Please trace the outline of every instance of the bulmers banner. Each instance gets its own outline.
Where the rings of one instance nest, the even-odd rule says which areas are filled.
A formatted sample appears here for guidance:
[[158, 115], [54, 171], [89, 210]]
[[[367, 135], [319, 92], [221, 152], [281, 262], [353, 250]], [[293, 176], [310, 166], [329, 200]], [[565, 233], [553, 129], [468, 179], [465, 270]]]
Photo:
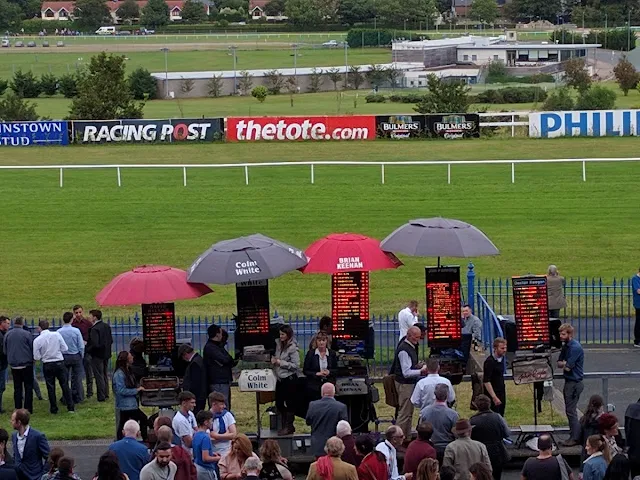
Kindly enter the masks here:
[[25, 121], [21, 122], [8, 122], [4, 123], [0, 122], [0, 146], [16, 146], [39, 145], [68, 145], [69, 141], [68, 132], [68, 126], [66, 121], [36, 121], [28, 122]]
[[529, 115], [529, 137], [549, 138], [565, 136], [592, 136], [596, 137], [613, 136], [640, 136], [640, 110], [595, 110], [593, 111], [534, 112]]
[[210, 142], [224, 139], [224, 120], [220, 118], [201, 118], [199, 119], [137, 120], [89, 121], [77, 121], [71, 122], [71, 137], [74, 143], [92, 144], [97, 143], [162, 143], [185, 142]]
[[428, 133], [425, 115], [398, 114], [394, 115], [376, 116], [377, 134], [378, 138], [404, 139], [426, 137]]
[[237, 117], [227, 118], [226, 137], [228, 141], [284, 141], [307, 140], [372, 140], [376, 138], [376, 118], [372, 116], [311, 116], [309, 117]]
[[410, 115], [400, 114], [396, 115], [376, 116], [377, 138], [405, 139], [426, 137], [452, 139], [479, 137], [480, 133], [479, 124], [479, 114], [444, 114]]

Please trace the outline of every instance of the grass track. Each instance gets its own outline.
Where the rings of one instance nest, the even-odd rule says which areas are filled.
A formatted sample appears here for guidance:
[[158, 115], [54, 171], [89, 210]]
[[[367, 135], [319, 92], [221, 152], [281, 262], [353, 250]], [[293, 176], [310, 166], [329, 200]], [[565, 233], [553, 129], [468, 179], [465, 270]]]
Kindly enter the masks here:
[[[96, 293], [116, 274], [140, 263], [164, 263], [184, 268], [213, 242], [258, 231], [303, 248], [330, 232], [354, 231], [381, 238], [411, 218], [441, 215], [467, 220], [484, 230], [502, 251], [499, 257], [473, 259], [480, 276], [502, 276], [543, 271], [549, 263], [556, 263], [567, 276], [590, 275], [609, 277], [632, 274], [636, 267], [638, 227], [633, 193], [640, 181], [639, 162], [589, 164], [586, 183], [582, 182], [580, 164], [521, 165], [516, 168], [516, 184], [510, 184], [510, 166], [457, 166], [452, 168], [452, 184], [447, 186], [445, 166], [418, 167], [388, 166], [385, 185], [380, 185], [379, 167], [316, 167], [316, 185], [309, 185], [309, 167], [251, 168], [249, 186], [245, 186], [241, 169], [189, 170], [189, 187], [183, 188], [180, 170], [122, 170], [123, 187], [117, 189], [114, 170], [67, 171], [63, 190], [58, 187], [58, 171], [0, 171], [2, 235], [0, 239], [0, 277], [9, 279], [0, 291], [0, 311], [33, 315], [58, 315], [76, 301], [91, 306]], [[609, 139], [503, 140], [407, 142], [317, 143], [168, 146], [132, 146], [6, 149], [3, 164], [111, 163], [206, 163], [281, 160], [368, 160], [530, 158], [637, 155], [637, 138]], [[328, 276], [292, 273], [271, 282], [271, 308], [284, 313], [325, 313], [330, 309]], [[371, 307], [373, 313], [394, 313], [409, 297], [423, 298], [423, 268], [435, 259], [405, 258], [405, 268], [372, 274]], [[213, 295], [177, 305], [179, 314], [229, 314], [235, 310], [235, 293], [232, 287], [216, 287]], [[466, 260], [444, 259], [449, 264]]]

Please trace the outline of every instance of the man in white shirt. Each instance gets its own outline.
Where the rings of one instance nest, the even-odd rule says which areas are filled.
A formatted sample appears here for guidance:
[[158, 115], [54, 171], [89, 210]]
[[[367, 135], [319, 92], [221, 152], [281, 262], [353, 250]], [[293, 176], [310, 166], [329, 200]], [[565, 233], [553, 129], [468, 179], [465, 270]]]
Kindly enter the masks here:
[[437, 384], [444, 384], [448, 386], [449, 390], [447, 402], [450, 406], [455, 400], [455, 392], [450, 381], [446, 378], [439, 375], [440, 364], [437, 358], [432, 357], [427, 360], [426, 365], [428, 373], [426, 377], [418, 381], [411, 397], [411, 403], [421, 410], [429, 406], [435, 402], [435, 396], [434, 392]]
[[416, 300], [412, 300], [408, 303], [407, 307], [401, 310], [398, 315], [399, 327], [399, 341], [406, 337], [408, 329], [418, 323], [418, 303]]
[[389, 480], [412, 480], [413, 474], [411, 473], [399, 474], [397, 458], [397, 448], [401, 446], [405, 438], [404, 434], [401, 428], [393, 424], [392, 426], [388, 427], [385, 433], [385, 441], [376, 446], [376, 451], [380, 452], [385, 456], [389, 475]]
[[224, 394], [215, 391], [210, 393], [209, 400], [213, 417], [209, 433], [212, 443], [214, 454], [218, 453], [221, 457], [227, 454], [231, 448], [231, 443], [237, 432], [235, 417], [226, 409], [226, 402]]
[[43, 373], [45, 378], [50, 406], [50, 413], [57, 414], [58, 410], [56, 390], [56, 378], [60, 385], [65, 403], [69, 413], [75, 413], [73, 401], [68, 379], [68, 372], [65, 366], [63, 354], [69, 350], [63, 338], [58, 332], [53, 332], [49, 330], [49, 323], [46, 319], [39, 322], [40, 334], [33, 342], [34, 358], [37, 361], [42, 361], [43, 367]]
[[196, 398], [194, 394], [188, 391], [184, 391], [179, 394], [178, 399], [180, 403], [180, 409], [174, 416], [172, 422], [172, 426], [175, 433], [181, 440], [184, 449], [191, 453], [192, 440], [197, 428], [197, 423], [192, 410], [195, 408], [196, 402]]

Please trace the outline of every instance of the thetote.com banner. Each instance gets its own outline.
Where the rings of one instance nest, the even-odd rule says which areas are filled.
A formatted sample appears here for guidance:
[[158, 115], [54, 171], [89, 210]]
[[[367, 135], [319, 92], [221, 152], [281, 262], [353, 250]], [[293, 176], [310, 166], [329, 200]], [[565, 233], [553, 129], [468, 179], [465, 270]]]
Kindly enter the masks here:
[[552, 112], [537, 112], [529, 114], [529, 137], [549, 138], [565, 136], [592, 136], [596, 137], [613, 136], [640, 136], [640, 110], [601, 110], [599, 111], [574, 111]]
[[371, 140], [376, 138], [376, 116], [311, 116], [309, 117], [237, 117], [227, 118], [227, 128], [226, 137], [228, 141], [284, 141], [307, 140]]
[[146, 120], [80, 121], [71, 122], [72, 136], [74, 143], [149, 143], [196, 142], [210, 142], [224, 139], [223, 118], [201, 118], [196, 119]]
[[68, 127], [66, 121], [35, 121], [31, 122], [10, 122], [4, 123], [0, 122], [0, 146], [16, 146], [39, 145], [68, 145], [69, 141], [68, 134]]

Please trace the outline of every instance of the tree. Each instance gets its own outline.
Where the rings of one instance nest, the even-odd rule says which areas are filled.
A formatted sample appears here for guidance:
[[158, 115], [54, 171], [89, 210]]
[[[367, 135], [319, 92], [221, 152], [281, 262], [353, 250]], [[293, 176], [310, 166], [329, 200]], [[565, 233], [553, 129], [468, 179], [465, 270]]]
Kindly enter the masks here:
[[169, 8], [165, 0], [149, 0], [142, 10], [141, 24], [146, 27], [155, 28], [166, 25], [169, 21]]
[[624, 96], [628, 96], [628, 91], [636, 87], [640, 80], [640, 76], [631, 62], [624, 55], [613, 69], [617, 84], [623, 92]]
[[36, 112], [36, 104], [27, 101], [14, 93], [10, 93], [2, 100], [0, 100], [0, 121], [10, 122], [11, 121], [37, 121], [39, 118]]
[[181, 92], [188, 96], [190, 92], [194, 89], [195, 83], [193, 79], [189, 78], [185, 78], [183, 77], [180, 83], [180, 88]]
[[132, 21], [140, 18], [140, 9], [138, 5], [135, 0], [125, 0], [122, 4], [117, 11], [117, 15], [121, 20], [126, 21]]
[[192, 24], [205, 23], [207, 19], [207, 14], [204, 7], [204, 4], [195, 0], [186, 0], [183, 6], [181, 15], [183, 22]]
[[575, 102], [573, 97], [569, 88], [565, 87], [553, 89], [545, 101], [542, 107], [544, 111], [564, 111], [573, 110], [575, 106]]
[[557, 15], [563, 11], [561, 0], [514, 0], [510, 3], [505, 4], [505, 14], [514, 21], [529, 21], [533, 18], [538, 18], [556, 23], [557, 21]]
[[384, 67], [380, 67], [379, 65], [372, 64], [369, 69], [365, 74], [366, 79], [367, 79], [374, 89], [379, 87], [383, 84], [385, 80], [385, 76]]
[[268, 93], [274, 95], [279, 94], [284, 85], [284, 80], [282, 74], [277, 70], [271, 70], [266, 72], [265, 73], [265, 82], [267, 86]]
[[75, 73], [70, 73], [64, 75], [60, 77], [58, 84], [58, 90], [62, 93], [65, 98], [72, 98], [76, 96], [78, 92], [78, 77]]
[[267, 97], [269, 92], [267, 88], [264, 86], [257, 86], [252, 89], [251, 94], [253, 97], [257, 99], [260, 103], [264, 103]]
[[361, 67], [357, 65], [349, 66], [349, 77], [352, 85], [357, 91], [364, 81], [364, 78], [361, 72]]
[[288, 77], [286, 81], [285, 82], [285, 88], [290, 97], [290, 104], [293, 109], [294, 106], [294, 97], [293, 97], [299, 90], [298, 82], [296, 78], [297, 77]]
[[441, 80], [433, 74], [429, 74], [427, 78], [427, 92], [420, 101], [414, 108], [416, 112], [424, 114], [429, 113], [464, 113], [468, 110], [469, 101], [468, 94], [471, 89], [464, 84], [457, 82], [449, 82]]
[[363, 23], [371, 20], [375, 15], [374, 5], [373, 0], [339, 0], [337, 12], [338, 17], [341, 19], [342, 23], [352, 26], [357, 23]]
[[207, 84], [207, 91], [209, 96], [213, 97], [217, 97], [221, 96], [222, 90], [223, 85], [222, 74], [218, 75], [219, 76], [213, 75]]
[[314, 66], [309, 77], [309, 82], [308, 91], [311, 93], [315, 93], [319, 92], [324, 79], [323, 76], [323, 69], [318, 70]]
[[398, 85], [398, 81], [403, 77], [403, 71], [392, 66], [384, 69], [384, 75], [386, 79], [390, 84], [393, 90]]
[[0, 28], [2, 31], [9, 30], [15, 31], [19, 29], [23, 16], [23, 12], [19, 6], [7, 0], [0, 0]]
[[134, 99], [139, 100], [151, 100], [157, 98], [157, 83], [155, 79], [148, 70], [142, 67], [140, 67], [129, 74], [128, 81], [129, 88]]
[[422, 22], [433, 25], [438, 12], [435, 0], [387, 0], [376, 3], [376, 14], [383, 19], [384, 22], [390, 25], [396, 25], [403, 24], [405, 20], [410, 20], [414, 23]]
[[272, 0], [266, 4], [264, 8], [264, 13], [268, 16], [279, 16], [284, 14], [285, 10], [285, 0]]
[[73, 14], [75, 18], [75, 24], [82, 30], [94, 31], [101, 26], [111, 24], [112, 19], [111, 17], [109, 8], [104, 0], [77, 0], [75, 6]]
[[40, 79], [40, 86], [41, 92], [48, 96], [52, 96], [56, 94], [58, 89], [58, 79], [53, 74], [47, 73], [49, 74], [43, 74]]
[[584, 59], [580, 58], [573, 58], [564, 62], [563, 61], [563, 66], [565, 74], [565, 82], [567, 86], [574, 88], [580, 92], [586, 91], [591, 85], [591, 79], [586, 68]]
[[125, 77], [125, 56], [102, 53], [92, 57], [87, 68], [79, 73], [77, 97], [73, 101], [70, 108], [69, 119], [98, 120], [143, 118], [144, 103], [134, 101]]
[[495, 0], [474, 0], [470, 10], [470, 16], [471, 18], [484, 24], [494, 24], [499, 15], [499, 10]]
[[8, 0], [9, 3], [18, 6], [22, 14], [22, 18], [27, 19], [40, 18], [41, 12], [41, 6], [42, 2], [39, 0]]
[[285, 0], [285, 13], [291, 23], [297, 27], [304, 28], [316, 27], [325, 23], [327, 17], [331, 17], [333, 13], [331, 9], [332, 3], [322, 0]]
[[616, 93], [612, 90], [600, 85], [594, 85], [581, 93], [576, 103], [576, 110], [610, 110], [615, 107]]
[[21, 70], [17, 70], [14, 75], [11, 81], [10, 86], [14, 93], [19, 96], [25, 98], [37, 98], [41, 92], [41, 86], [39, 81], [31, 71], [23, 72]]
[[343, 75], [341, 74], [339, 69], [335, 67], [326, 70], [327, 75], [334, 85], [334, 90], [338, 91], [338, 84], [342, 79], [343, 81]]
[[0, 96], [4, 94], [4, 93], [8, 87], [9, 83], [7, 80], [4, 80], [0, 79]]
[[240, 78], [238, 84], [238, 88], [241, 95], [246, 96], [251, 89], [253, 82], [253, 76], [248, 71], [244, 70], [240, 72]]

